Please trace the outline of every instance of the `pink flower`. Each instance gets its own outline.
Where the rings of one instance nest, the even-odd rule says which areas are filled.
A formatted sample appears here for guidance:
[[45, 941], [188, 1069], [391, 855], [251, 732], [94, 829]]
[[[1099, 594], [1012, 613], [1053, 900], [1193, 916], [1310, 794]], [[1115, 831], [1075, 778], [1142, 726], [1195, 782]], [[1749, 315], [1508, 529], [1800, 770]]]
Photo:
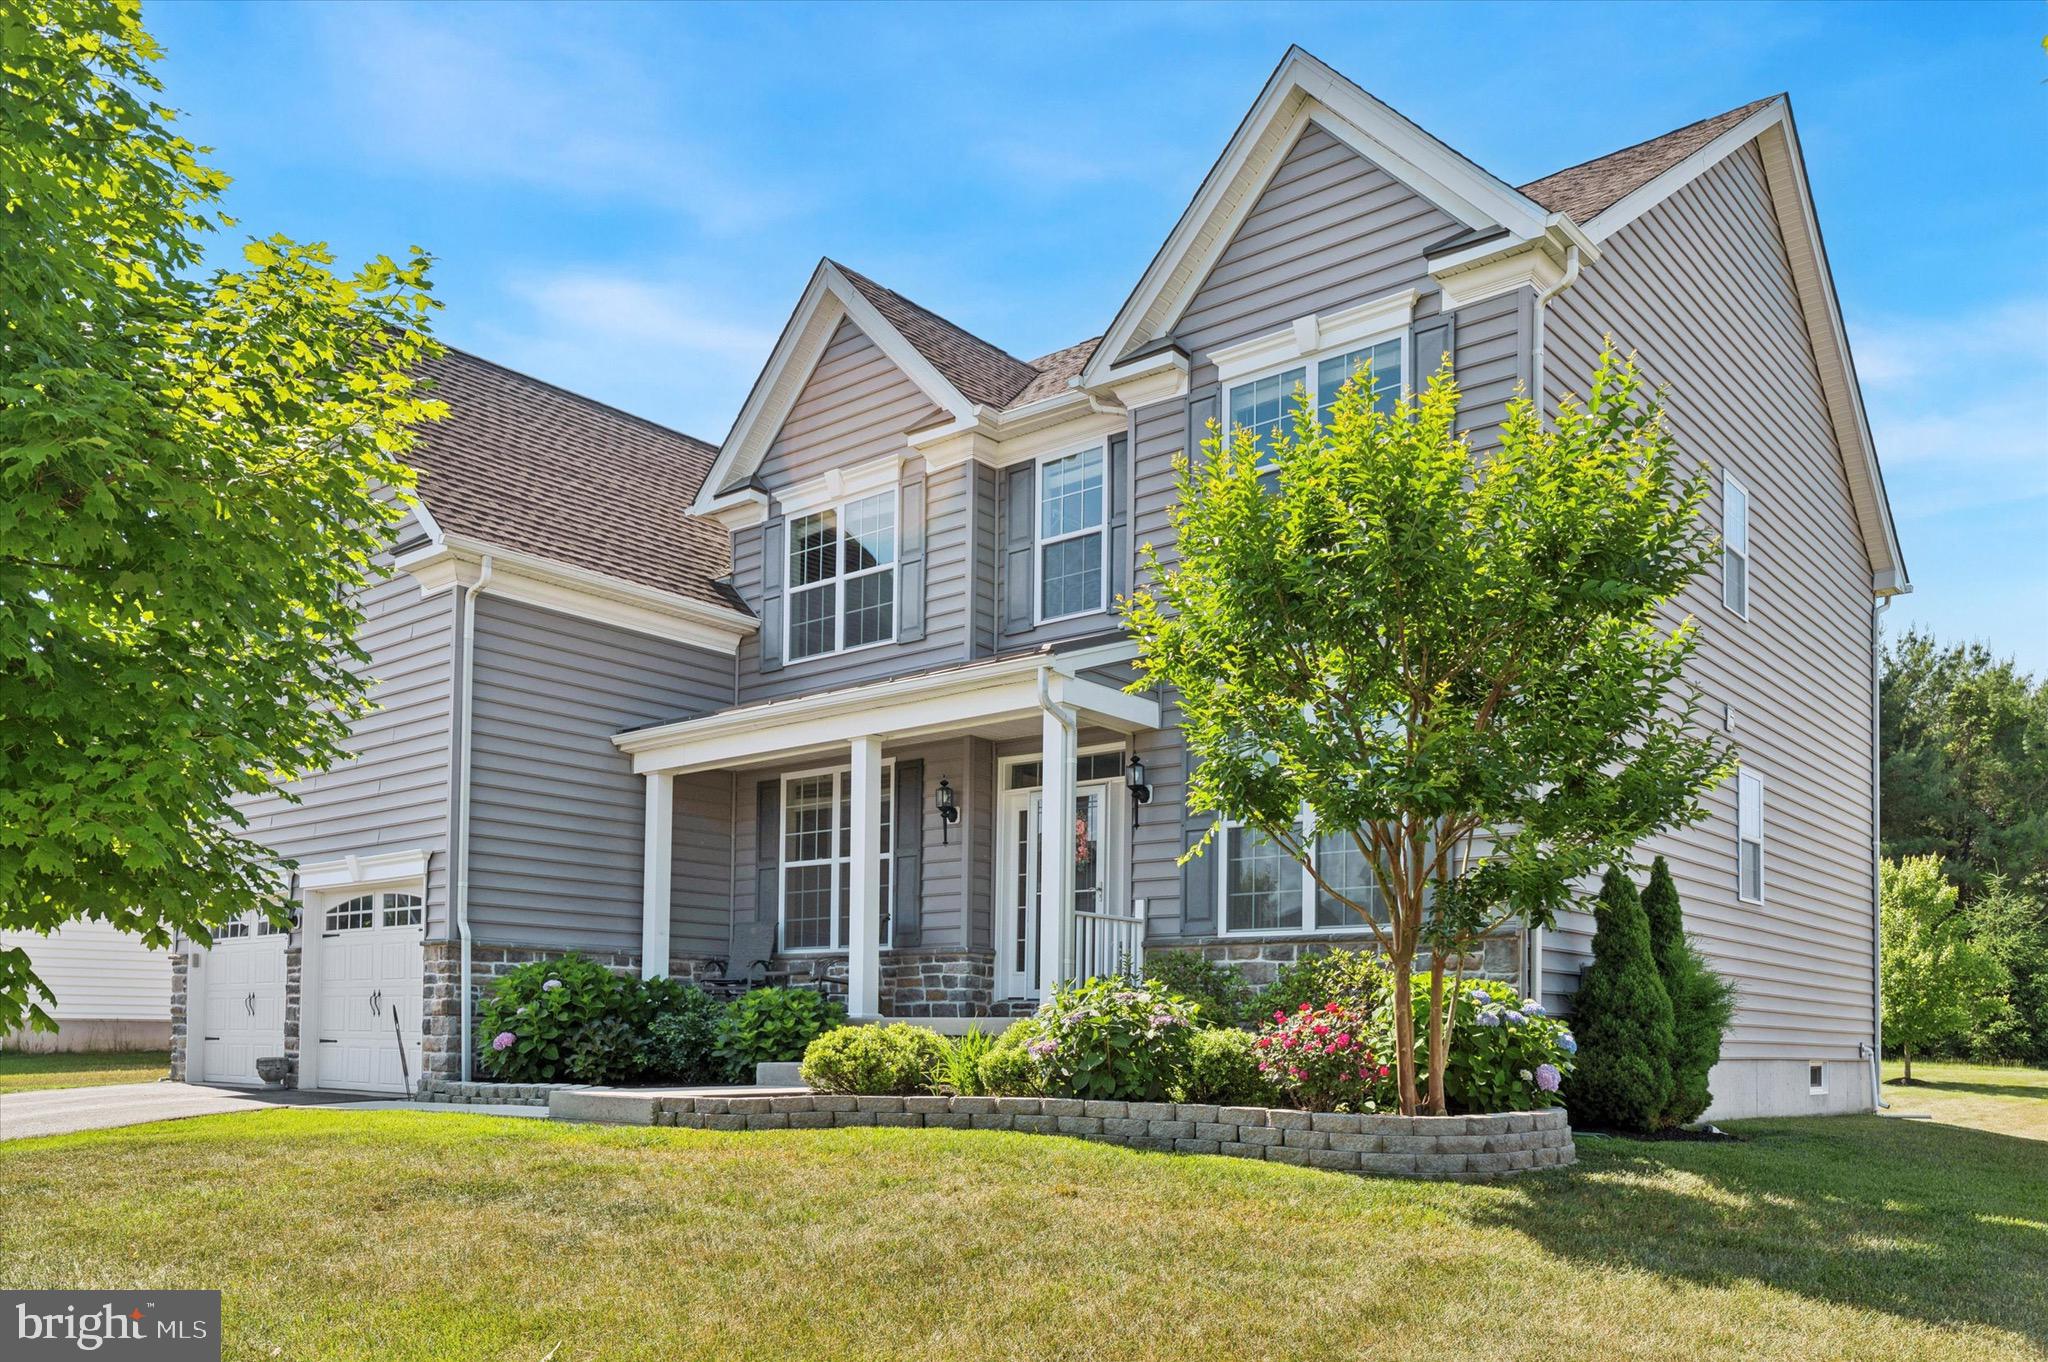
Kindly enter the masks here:
[[1286, 1018], [1284, 1010], [1276, 1009], [1273, 1014], [1273, 1019], [1277, 1022], [1284, 1022]]
[[1305, 1002], [1297, 1009], [1302, 1013], [1309, 1013], [1314, 1010], [1311, 1004]]
[[1272, 1036], [1260, 1036], [1257, 1041], [1258, 1048], [1270, 1048], [1272, 1041]]
[[514, 1033], [507, 1031], [497, 1034], [492, 1043], [494, 1051], [502, 1051], [508, 1049], [517, 1041]]
[[1351, 1042], [1351, 1039], [1348, 1033], [1340, 1032], [1335, 1039], [1334, 1044], [1335, 1048], [1340, 1049], [1348, 1048]]
[[1387, 1066], [1381, 1065], [1377, 1071], [1377, 1076], [1382, 1079], [1389, 1076], [1390, 1071]]
[[1295, 1047], [1296, 1043], [1296, 1039], [1293, 1035], [1282, 1036], [1281, 1043], [1282, 1049], [1291, 1049]]
[[1328, 1034], [1329, 1029], [1325, 1024], [1318, 1023], [1311, 1028], [1313, 1033], [1318, 1036], [1323, 1036]]

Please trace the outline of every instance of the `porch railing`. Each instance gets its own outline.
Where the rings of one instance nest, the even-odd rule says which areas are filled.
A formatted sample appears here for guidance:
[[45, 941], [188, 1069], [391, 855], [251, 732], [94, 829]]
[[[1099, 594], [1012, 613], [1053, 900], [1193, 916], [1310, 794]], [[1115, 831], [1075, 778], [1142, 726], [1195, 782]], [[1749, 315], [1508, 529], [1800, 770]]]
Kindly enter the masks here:
[[1143, 920], [1139, 917], [1090, 912], [1074, 912], [1074, 978], [1109, 977], [1120, 974], [1137, 975], [1142, 969]]

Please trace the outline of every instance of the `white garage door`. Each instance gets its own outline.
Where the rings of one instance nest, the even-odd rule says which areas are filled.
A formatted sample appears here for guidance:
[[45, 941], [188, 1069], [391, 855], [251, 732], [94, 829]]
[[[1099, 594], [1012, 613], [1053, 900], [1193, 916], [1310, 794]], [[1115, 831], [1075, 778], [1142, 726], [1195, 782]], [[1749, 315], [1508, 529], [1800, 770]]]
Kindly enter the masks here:
[[215, 1084], [252, 1085], [260, 1082], [256, 1069], [257, 1058], [283, 1055], [286, 934], [265, 921], [246, 917], [220, 929], [210, 950], [194, 958], [199, 979], [188, 982], [188, 1007], [191, 997], [200, 999], [201, 1040], [197, 1080]]
[[415, 892], [375, 891], [333, 902], [325, 909], [318, 952], [317, 1033], [318, 1052], [316, 1082], [320, 1088], [405, 1094], [420, 1076], [422, 984], [423, 898]]

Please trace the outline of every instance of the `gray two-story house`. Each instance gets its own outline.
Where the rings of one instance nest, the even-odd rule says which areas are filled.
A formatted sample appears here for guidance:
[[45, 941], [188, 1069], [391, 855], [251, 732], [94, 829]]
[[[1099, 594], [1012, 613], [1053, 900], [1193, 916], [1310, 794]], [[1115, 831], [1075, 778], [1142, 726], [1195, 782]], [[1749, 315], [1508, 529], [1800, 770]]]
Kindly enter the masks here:
[[[1691, 677], [1742, 759], [1707, 821], [1641, 849], [1671, 858], [1695, 937], [1742, 997], [1714, 1084], [1717, 1115], [1867, 1109], [1876, 1039], [1874, 677], [1878, 603], [1908, 588], [1786, 99], [1765, 99], [1518, 188], [1503, 183], [1299, 49], [1289, 52], [1103, 336], [1024, 361], [841, 264], [820, 263], [722, 446], [713, 447], [457, 353], [435, 365], [452, 417], [425, 433], [418, 504], [369, 603], [368, 645], [382, 708], [360, 727], [355, 760], [251, 811], [256, 833], [296, 862], [294, 929], [248, 924], [177, 959], [176, 1066], [194, 1080], [249, 1081], [259, 1054], [295, 1055], [302, 1085], [378, 1089], [469, 1070], [473, 999], [509, 964], [577, 948], [620, 968], [731, 980], [809, 981], [843, 994], [852, 1013], [956, 1027], [1029, 1009], [1055, 984], [1177, 947], [1238, 961], [1257, 978], [1309, 948], [1371, 939], [1256, 833], [1226, 826], [1202, 857], [1178, 860], [1210, 824], [1182, 807], [1185, 762], [1171, 695], [1128, 693], [1133, 651], [1114, 614], [1149, 542], [1171, 563], [1172, 457], [1219, 427], [1270, 430], [1298, 387], [1324, 400], [1368, 358], [1387, 402], [1450, 356], [1474, 444], [1486, 446], [1518, 388], [1554, 403], [1589, 375], [1603, 335], [1638, 353], [1686, 450], [1714, 464], [1721, 565], [1676, 606], [1702, 633]], [[1502, 935], [1474, 965], [1568, 1011], [1592, 924], [1571, 914], [1552, 932]], [[1365, 875], [1333, 851], [1325, 873]]]

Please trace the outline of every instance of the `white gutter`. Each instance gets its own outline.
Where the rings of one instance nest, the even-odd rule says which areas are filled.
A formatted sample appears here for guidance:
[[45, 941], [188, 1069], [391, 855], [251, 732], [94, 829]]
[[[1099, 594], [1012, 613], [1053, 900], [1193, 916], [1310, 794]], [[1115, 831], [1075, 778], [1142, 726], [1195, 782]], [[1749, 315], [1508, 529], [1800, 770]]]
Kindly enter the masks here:
[[1542, 415], [1546, 369], [1546, 310], [1550, 301], [1571, 287], [1579, 277], [1581, 266], [1581, 250], [1577, 243], [1567, 245], [1564, 272], [1558, 282], [1536, 294], [1532, 324], [1533, 331], [1531, 396], [1537, 406], [1540, 421]]
[[1881, 698], [1882, 639], [1881, 619], [1892, 603], [1888, 595], [1876, 599], [1872, 609], [1871, 714], [1871, 803], [1872, 807], [1871, 860], [1872, 876], [1871, 904], [1872, 916], [1871, 961], [1873, 984], [1873, 1028], [1870, 1059], [1873, 1110], [1886, 1108], [1882, 1093], [1881, 876], [1882, 872], [1880, 708]]
[[461, 680], [462, 724], [458, 745], [457, 774], [459, 785], [456, 838], [458, 851], [452, 908], [460, 943], [460, 1026], [461, 1082], [472, 1081], [472, 947], [469, 917], [469, 894], [471, 779], [475, 622], [477, 597], [490, 586], [494, 570], [493, 555], [483, 554], [478, 579], [467, 591], [463, 625], [463, 667]]

